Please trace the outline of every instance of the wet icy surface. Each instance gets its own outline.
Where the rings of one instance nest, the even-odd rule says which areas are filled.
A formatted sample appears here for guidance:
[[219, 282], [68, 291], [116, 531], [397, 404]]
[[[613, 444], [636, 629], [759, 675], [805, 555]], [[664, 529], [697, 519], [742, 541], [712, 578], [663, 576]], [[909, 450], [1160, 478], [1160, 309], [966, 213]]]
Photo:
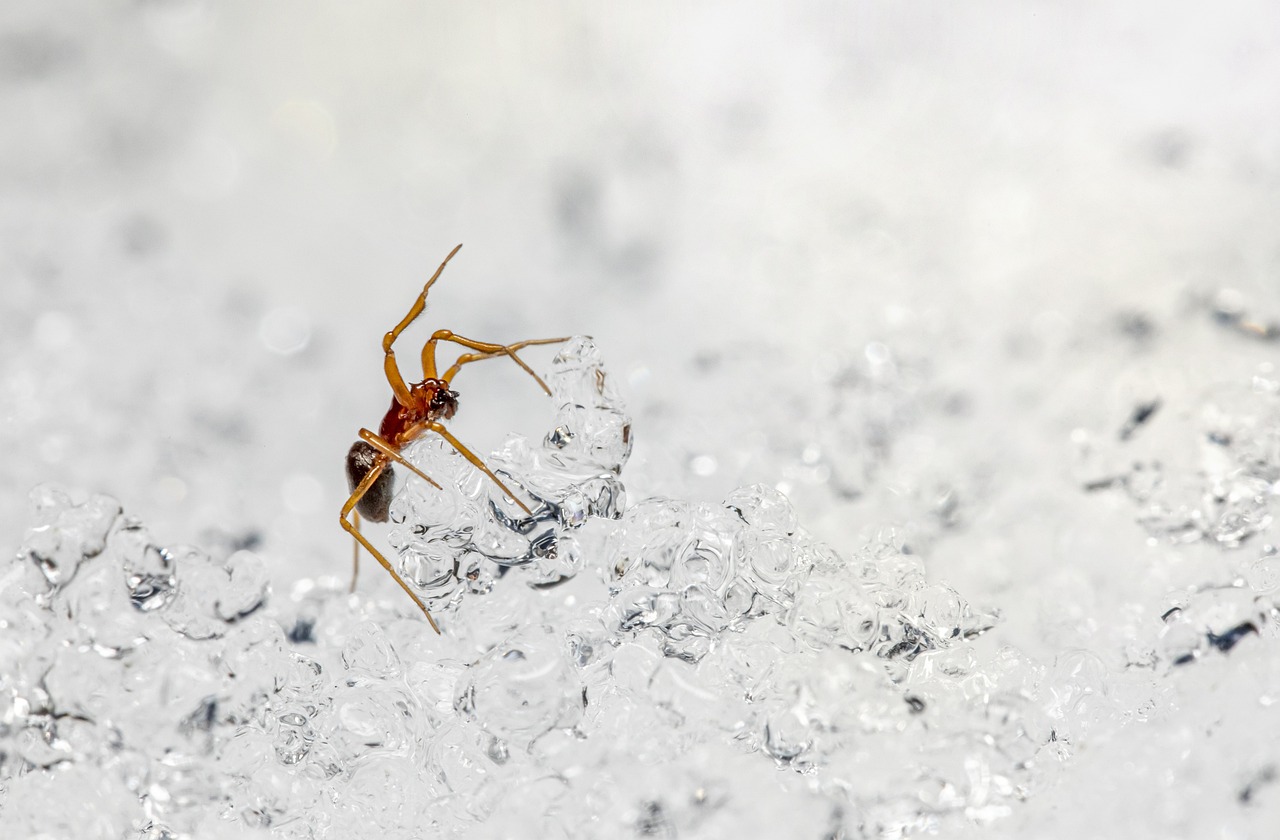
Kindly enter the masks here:
[[[3, 666], [0, 670], [0, 809], [9, 837], [556, 837], [899, 836], [989, 828], [1067, 794], [1080, 764], [1154, 796], [1165, 810], [1152, 822], [1190, 833], [1221, 824], [1230, 812], [1187, 810], [1185, 790], [1238, 805], [1237, 826], [1270, 800], [1276, 759], [1270, 738], [1238, 740], [1253, 724], [1264, 733], [1280, 695], [1280, 660], [1273, 655], [1280, 579], [1275, 548], [1252, 537], [1271, 526], [1278, 385], [1261, 377], [1181, 427], [1202, 466], [1185, 472], [1167, 464], [1153, 481], [1141, 461], [1122, 474], [1084, 482], [1076, 492], [1123, 494], [1135, 522], [1175, 545], [1251, 546], [1198, 586], [1147, 595], [1113, 619], [1124, 646], [1106, 653], [1067, 647], [1045, 657], [1019, 649], [993, 605], [975, 605], [934, 575], [892, 533], [850, 552], [814, 540], [786, 496], [762, 484], [740, 488], [718, 505], [660, 496], [628, 500], [624, 467], [632, 448], [632, 421], [592, 341], [574, 338], [556, 357], [548, 376], [557, 407], [543, 440], [512, 437], [488, 462], [534, 509], [530, 517], [440, 440], [424, 439], [405, 451], [443, 490], [409, 479], [393, 503], [390, 542], [401, 571], [431, 607], [445, 634], [432, 633], [409, 600], [348, 595], [340, 585], [304, 580], [273, 596], [264, 560], [244, 549], [216, 559], [200, 548], [162, 545], [105, 495], [77, 499], [49, 486], [31, 494], [33, 521], [19, 554], [0, 573]], [[1221, 715], [1234, 763], [1226, 779], [1202, 778], [1197, 765], [1158, 767], [1167, 752], [1192, 748]], [[1089, 765], [1123, 744], [1125, 769]], [[1156, 773], [1172, 773], [1179, 783], [1160, 795]], [[1188, 488], [1175, 509], [1168, 487]]]
[[[1012, 650], [982, 664], [969, 643], [996, 622], [944, 585], [926, 582], [920, 561], [885, 543], [845, 557], [805, 535], [787, 498], [764, 486], [743, 488], [718, 505], [652, 497], [628, 506], [620, 474], [630, 452], [630, 422], [591, 342], [575, 339], [559, 354], [548, 378], [560, 407], [543, 442], [512, 439], [490, 461], [501, 477], [534, 503], [534, 517], [515, 516], [503, 493], [451, 451], [427, 439], [407, 452], [444, 490], [410, 481], [394, 503], [392, 537], [405, 578], [419, 583], [446, 635], [438, 638], [403, 604], [376, 603], [307, 582], [282, 602], [269, 604], [264, 563], [246, 550], [218, 562], [194, 548], [161, 548], [106, 496], [76, 502], [50, 487], [33, 494], [36, 522], [5, 574], [5, 818], [19, 834], [204, 835], [250, 826], [284, 837], [403, 836], [505, 836], [518, 825], [530, 836], [647, 836], [795, 828], [794, 802], [813, 815], [810, 829], [878, 833], [923, 828], [949, 818], [993, 820], [1034, 786], [1029, 760], [1052, 746], [1048, 716], [1028, 713], [1038, 669]], [[88, 783], [98, 795], [91, 813], [69, 813], [53, 828], [43, 806]]]

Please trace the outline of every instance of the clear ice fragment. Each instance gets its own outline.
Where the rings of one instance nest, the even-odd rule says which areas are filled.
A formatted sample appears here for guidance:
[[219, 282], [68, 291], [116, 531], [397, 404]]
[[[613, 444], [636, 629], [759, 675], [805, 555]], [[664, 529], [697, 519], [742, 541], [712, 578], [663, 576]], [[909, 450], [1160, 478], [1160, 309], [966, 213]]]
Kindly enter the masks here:
[[485, 729], [501, 738], [526, 744], [554, 728], [572, 727], [580, 719], [583, 707], [582, 687], [556, 636], [547, 630], [532, 629], [489, 653], [473, 666], [457, 697], [456, 707], [479, 722]]
[[104, 548], [108, 532], [120, 512], [120, 506], [114, 499], [101, 495], [93, 496], [81, 504], [74, 504], [68, 495], [56, 487], [46, 485], [33, 489], [30, 499], [36, 524], [28, 530], [21, 552], [36, 565], [52, 585], [63, 585], [72, 578], [83, 561], [97, 556]]

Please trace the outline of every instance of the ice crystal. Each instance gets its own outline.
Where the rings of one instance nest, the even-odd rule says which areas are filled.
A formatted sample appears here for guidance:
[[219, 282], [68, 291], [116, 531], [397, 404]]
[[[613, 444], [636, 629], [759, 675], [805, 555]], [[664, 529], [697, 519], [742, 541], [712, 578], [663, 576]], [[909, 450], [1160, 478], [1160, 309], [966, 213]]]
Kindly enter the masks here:
[[242, 550], [218, 561], [196, 548], [162, 546], [106, 496], [79, 500], [45, 487], [33, 494], [34, 523], [19, 553], [0, 574], [0, 817], [12, 836], [383, 838], [695, 836], [896, 836], [999, 821], [1043, 787], [1081, 740], [1151, 713], [1155, 676], [1235, 651], [1272, 626], [1275, 559], [1265, 552], [1246, 583], [1187, 594], [1132, 644], [1143, 669], [1125, 677], [1091, 652], [1066, 650], [1044, 663], [1010, 647], [977, 644], [1000, 619], [926, 573], [924, 563], [889, 537], [844, 553], [810, 536], [785, 495], [765, 485], [744, 486], [718, 504], [665, 497], [628, 498], [621, 475], [631, 450], [631, 422], [594, 345], [581, 338], [564, 347], [549, 375], [557, 407], [542, 441], [511, 438], [486, 461], [529, 506], [531, 515], [439, 440], [427, 437], [406, 452], [443, 490], [410, 479], [392, 504], [391, 555], [437, 613], [445, 636], [435, 636], [407, 600], [373, 601], [306, 581], [274, 603], [263, 558]]

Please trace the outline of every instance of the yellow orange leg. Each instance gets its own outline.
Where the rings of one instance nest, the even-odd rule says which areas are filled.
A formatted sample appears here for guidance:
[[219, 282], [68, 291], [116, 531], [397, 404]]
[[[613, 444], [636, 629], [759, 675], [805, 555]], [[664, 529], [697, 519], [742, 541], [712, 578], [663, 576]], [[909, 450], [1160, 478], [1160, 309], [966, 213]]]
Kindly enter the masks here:
[[430, 612], [407, 583], [385, 558], [360, 532], [347, 518], [353, 511], [361, 499], [373, 484], [384, 468], [386, 462], [379, 462], [361, 481], [344, 505], [340, 513], [340, 525], [348, 532], [377, 560], [421, 610], [434, 630], [440, 635], [440, 630]]
[[459, 244], [449, 253], [426, 284], [406, 314], [394, 328], [385, 334], [382, 343], [384, 354], [384, 371], [398, 402], [405, 406], [409, 405], [409, 388], [399, 370], [392, 345], [400, 335], [424, 310], [427, 295], [430, 289], [440, 276], [448, 263], [463, 245]]
[[[401, 464], [437, 489], [441, 489], [440, 485], [407, 460], [381, 437], [366, 429], [359, 430], [359, 437], [378, 450], [385, 459], [393, 460]], [[357, 537], [353, 550], [353, 567], [350, 591], [354, 592], [359, 570], [359, 553], [360, 541]], [[353, 510], [354, 527], [358, 533], [360, 526], [360, 518], [358, 510]], [[379, 474], [384, 467], [380, 465], [377, 470]], [[380, 463], [386, 464], [384, 460]]]
[[[441, 378], [451, 383], [453, 378], [464, 365], [477, 361], [496, 358], [507, 354], [502, 351], [480, 352], [460, 355], [454, 365], [445, 372]], [[504, 346], [506, 351], [514, 352], [528, 346], [560, 343], [567, 341], [570, 337], [527, 340]], [[540, 384], [544, 383], [539, 379]]]
[[424, 377], [429, 379], [437, 377], [436, 371], [435, 352], [437, 344], [441, 341], [448, 341], [487, 355], [505, 354], [537, 381], [544, 391], [550, 396], [551, 391], [544, 381], [517, 355], [511, 346], [478, 341], [459, 336], [448, 330], [437, 330], [425, 344], [422, 353], [422, 361]]
[[358, 431], [358, 436], [378, 450], [384, 456], [399, 463], [430, 484], [438, 489], [442, 489], [439, 484], [406, 459], [390, 444], [380, 436], [367, 429], [363, 428]]
[[[358, 539], [353, 540], [353, 562], [351, 580], [349, 588], [349, 592], [354, 593], [356, 589], [359, 570], [359, 560], [360, 544]], [[356, 533], [360, 531], [360, 515], [358, 511], [353, 509], [352, 514], [353, 525]]]
[[506, 495], [528, 515], [533, 516], [531, 509], [515, 495], [513, 491], [497, 477], [495, 473], [475, 454], [455, 437], [441, 424], [437, 422], [424, 422], [411, 427], [406, 434], [412, 437], [426, 430], [434, 431], [443, 438], [461, 455], [493, 481], [502, 491]]

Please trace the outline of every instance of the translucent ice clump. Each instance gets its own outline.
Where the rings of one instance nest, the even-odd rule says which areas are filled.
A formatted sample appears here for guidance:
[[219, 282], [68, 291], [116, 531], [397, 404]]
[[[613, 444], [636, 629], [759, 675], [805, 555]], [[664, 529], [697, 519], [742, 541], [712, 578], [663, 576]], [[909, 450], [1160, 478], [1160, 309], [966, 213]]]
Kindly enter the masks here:
[[247, 552], [219, 565], [194, 549], [167, 550], [155, 545], [138, 522], [121, 517], [117, 502], [101, 495], [76, 503], [66, 494], [46, 486], [31, 494], [37, 520], [16, 558], [0, 574], [0, 806], [6, 837], [165, 837], [169, 830], [209, 836], [239, 835], [238, 828], [219, 819], [217, 803], [224, 803], [227, 780], [217, 769], [217, 754], [242, 723], [259, 713], [288, 662], [279, 623], [264, 616], [249, 617], [266, 599], [266, 576], [260, 560]]
[[720, 504], [661, 498], [628, 503], [620, 477], [631, 448], [630, 424], [593, 345], [581, 338], [564, 347], [548, 377], [559, 407], [542, 442], [511, 439], [485, 461], [533, 510], [527, 515], [469, 463], [429, 437], [407, 452], [444, 490], [410, 480], [393, 505], [393, 542], [407, 576], [439, 608], [444, 636], [436, 636], [403, 597], [383, 603], [302, 582], [290, 600], [272, 605], [264, 562], [244, 551], [217, 563], [197, 549], [162, 547], [105, 496], [79, 502], [47, 488], [33, 495], [36, 525], [0, 577], [0, 813], [6, 836], [385, 838], [697, 836], [896, 836], [992, 822], [1035, 793], [1068, 752], [1064, 738], [1086, 732], [1123, 705], [1108, 696], [1105, 667], [1082, 655], [1042, 665], [1010, 648], [981, 652], [974, 641], [998, 620], [925, 574], [923, 563], [889, 540], [845, 556], [807, 535], [787, 498], [768, 486], [743, 487]]
[[1083, 448], [1093, 473], [1084, 485], [1089, 490], [1119, 487], [1141, 508], [1137, 520], [1153, 535], [1179, 544], [1200, 541], [1226, 549], [1235, 549], [1271, 526], [1280, 485], [1280, 382], [1259, 373], [1248, 385], [1221, 388], [1209, 395], [1198, 416], [1189, 422], [1163, 421], [1163, 425], [1175, 428], [1162, 451], [1194, 453], [1194, 460], [1175, 459], [1172, 464], [1161, 458], [1130, 454], [1128, 435], [1122, 433], [1117, 443], [1094, 447], [1090, 441]]

